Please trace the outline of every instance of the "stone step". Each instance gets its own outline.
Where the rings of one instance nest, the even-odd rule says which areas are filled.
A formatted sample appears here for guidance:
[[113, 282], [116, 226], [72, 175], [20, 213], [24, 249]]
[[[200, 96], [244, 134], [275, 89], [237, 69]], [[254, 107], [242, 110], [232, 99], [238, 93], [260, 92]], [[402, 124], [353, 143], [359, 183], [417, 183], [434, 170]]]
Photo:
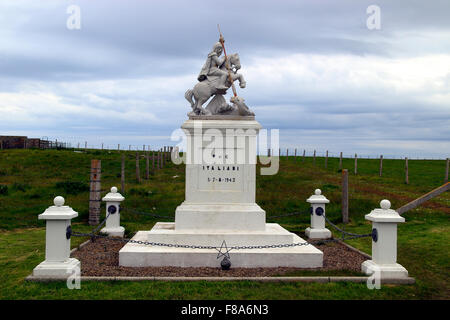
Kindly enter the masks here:
[[225, 239], [227, 247], [241, 245], [268, 245], [292, 243], [294, 235], [276, 223], [267, 223], [264, 231], [257, 231], [237, 230], [231, 231], [209, 230], [176, 230], [175, 223], [157, 222], [148, 235], [147, 241], [174, 244], [209, 245], [216, 246], [220, 246]]
[[[152, 266], [157, 267], [164, 266], [187, 267], [219, 267], [224, 256], [218, 257], [218, 251], [213, 249], [202, 249], [172, 248], [157, 246], [149, 246], [133, 243], [128, 243], [119, 251], [119, 265], [130, 267], [148, 267]], [[312, 245], [285, 248], [233, 250], [229, 252], [232, 267], [254, 268], [261, 267], [286, 267], [309, 268], [317, 268], [323, 266], [323, 253]], [[148, 241], [149, 235], [149, 231], [139, 231], [133, 238], [133, 240]], [[293, 236], [292, 242], [303, 242], [304, 240], [296, 235]], [[225, 253], [225, 248], [221, 251]]]
[[251, 204], [246, 203], [240, 204], [193, 204], [184, 202], [176, 208], [175, 216], [176, 230], [198, 230], [207, 231], [212, 229], [225, 231], [230, 230], [265, 231], [266, 217], [265, 211], [260, 206], [255, 203]]

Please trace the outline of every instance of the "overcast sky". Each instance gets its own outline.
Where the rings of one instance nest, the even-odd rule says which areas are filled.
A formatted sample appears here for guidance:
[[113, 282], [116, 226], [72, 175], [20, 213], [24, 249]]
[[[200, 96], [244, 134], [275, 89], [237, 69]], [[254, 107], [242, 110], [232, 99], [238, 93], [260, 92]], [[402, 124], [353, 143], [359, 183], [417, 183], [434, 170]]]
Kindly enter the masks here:
[[[281, 146], [322, 153], [329, 149], [332, 154], [390, 155], [416, 157], [450, 157], [450, 1], [367, 1], [363, 0], [343, 1], [306, 0], [300, 1], [235, 1], [51, 0], [0, 0], [0, 135], [26, 135], [30, 137], [47, 137], [78, 144], [114, 146], [171, 145], [170, 136], [186, 119], [191, 106], [184, 98], [184, 92], [195, 85], [197, 76], [213, 44], [218, 40], [217, 23], [221, 25], [226, 41], [227, 53], [239, 52], [242, 66], [241, 72], [247, 80], [247, 88], [237, 90], [256, 115], [256, 119], [267, 129], [280, 129]], [[366, 25], [368, 5], [377, 4], [381, 10], [381, 30], [369, 30]], [[69, 30], [66, 25], [69, 5], [78, 5], [81, 11], [81, 30]]]

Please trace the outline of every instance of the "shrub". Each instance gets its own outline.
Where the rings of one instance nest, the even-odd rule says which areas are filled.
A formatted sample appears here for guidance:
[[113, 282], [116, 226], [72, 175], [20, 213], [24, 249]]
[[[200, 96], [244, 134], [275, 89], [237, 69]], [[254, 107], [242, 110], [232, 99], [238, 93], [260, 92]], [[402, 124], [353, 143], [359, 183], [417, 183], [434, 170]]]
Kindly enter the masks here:
[[62, 190], [67, 194], [78, 194], [84, 192], [89, 191], [89, 187], [86, 183], [80, 182], [67, 181], [63, 181], [61, 182], [57, 182], [55, 186], [58, 189]]

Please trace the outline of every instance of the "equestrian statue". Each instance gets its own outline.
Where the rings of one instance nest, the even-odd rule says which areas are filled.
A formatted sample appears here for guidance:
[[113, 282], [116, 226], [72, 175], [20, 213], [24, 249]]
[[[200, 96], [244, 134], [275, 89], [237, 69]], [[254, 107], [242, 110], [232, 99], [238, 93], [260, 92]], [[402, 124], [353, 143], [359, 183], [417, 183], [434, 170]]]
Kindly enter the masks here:
[[[224, 44], [224, 39], [221, 32], [219, 42], [215, 43], [204, 64], [197, 79], [199, 81], [193, 88], [186, 91], [185, 98], [191, 103], [192, 111], [187, 115], [191, 116], [228, 115], [253, 116], [255, 115], [246, 105], [243, 98], [237, 96], [234, 81], [238, 80], [240, 88], [245, 88], [246, 84], [243, 75], [237, 72], [241, 67], [239, 55], [235, 53], [227, 56]], [[226, 102], [224, 95], [231, 86], [234, 94], [230, 101], [231, 105]], [[211, 98], [213, 97], [205, 109], [202, 105]], [[224, 53], [223, 57], [220, 56]]]

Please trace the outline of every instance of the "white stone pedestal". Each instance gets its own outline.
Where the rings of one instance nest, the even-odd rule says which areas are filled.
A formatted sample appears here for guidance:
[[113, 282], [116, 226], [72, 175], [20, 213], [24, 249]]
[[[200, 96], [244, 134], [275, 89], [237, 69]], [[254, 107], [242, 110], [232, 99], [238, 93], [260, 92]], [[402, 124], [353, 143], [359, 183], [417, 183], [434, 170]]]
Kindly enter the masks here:
[[117, 192], [117, 188], [112, 186], [111, 192], [106, 195], [102, 200], [106, 202], [106, 217], [109, 213], [109, 216], [105, 223], [105, 227], [101, 229], [101, 232], [106, 234], [110, 236], [119, 237], [124, 237], [125, 228], [120, 225], [120, 204], [125, 198], [121, 194]]
[[404, 278], [408, 277], [408, 271], [402, 266], [396, 262], [397, 258], [397, 224], [406, 221], [394, 210], [390, 209], [391, 203], [387, 200], [382, 200], [380, 203], [381, 209], [376, 209], [364, 217], [368, 220], [372, 221], [373, 229], [371, 229], [376, 231], [372, 241], [372, 260], [368, 260], [362, 263], [362, 272], [371, 275], [378, 276], [382, 279]]
[[311, 227], [308, 227], [305, 231], [306, 236], [311, 239], [326, 239], [331, 238], [332, 235], [330, 230], [325, 227], [325, 205], [330, 202], [326, 197], [322, 195], [320, 189], [316, 189], [314, 194], [306, 200], [311, 204]]
[[[198, 245], [220, 247], [225, 240], [227, 247], [240, 246], [289, 244], [305, 241], [277, 224], [265, 222], [265, 211], [255, 203], [256, 173], [256, 154], [257, 136], [261, 126], [257, 121], [246, 118], [242, 120], [232, 120], [188, 120], [181, 126], [187, 137], [187, 149], [183, 156], [186, 166], [186, 189], [185, 200], [175, 211], [175, 223], [158, 222], [150, 231], [139, 231], [132, 240], [137, 240], [169, 244]], [[217, 259], [217, 251], [213, 249], [170, 248], [162, 246], [150, 246], [128, 243], [119, 251], [119, 266], [142, 266], [219, 267], [221, 260]], [[312, 245], [264, 249], [230, 250], [232, 267], [301, 267], [305, 268], [322, 267], [323, 261], [323, 253]]]
[[33, 269], [33, 276], [55, 278], [68, 277], [80, 270], [80, 262], [76, 259], [70, 258], [70, 235], [67, 234], [68, 228], [71, 227], [71, 219], [78, 216], [78, 213], [68, 206], [64, 206], [64, 198], [59, 196], [54, 199], [54, 206], [50, 207], [37, 217], [46, 221], [46, 253], [45, 260]]

